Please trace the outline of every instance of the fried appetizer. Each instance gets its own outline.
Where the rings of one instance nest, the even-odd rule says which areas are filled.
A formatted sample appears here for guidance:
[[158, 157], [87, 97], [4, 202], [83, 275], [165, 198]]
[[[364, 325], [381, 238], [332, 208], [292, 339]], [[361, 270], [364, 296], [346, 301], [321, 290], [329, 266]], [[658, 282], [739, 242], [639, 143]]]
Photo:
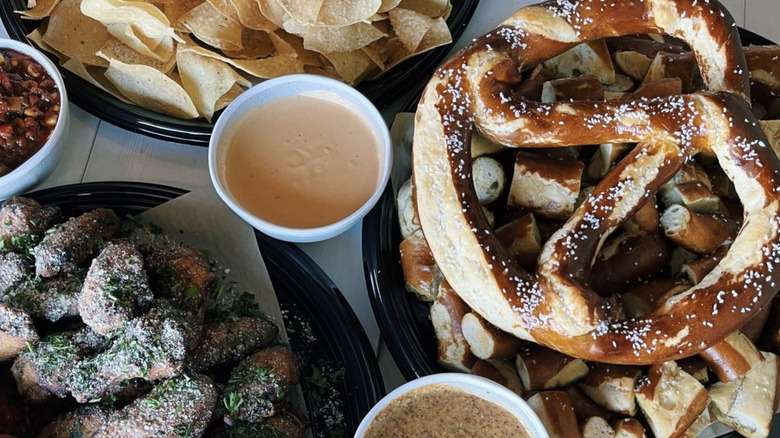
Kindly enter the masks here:
[[61, 274], [73, 274], [80, 264], [88, 259], [101, 245], [115, 234], [119, 224], [119, 218], [111, 209], [100, 208], [70, 219], [49, 232], [33, 250], [37, 275], [44, 277], [51, 277]]
[[67, 384], [72, 396], [80, 403], [103, 397], [111, 387], [125, 380], [136, 378], [143, 378], [147, 380], [157, 380], [180, 375], [183, 369], [186, 351], [185, 340], [187, 335], [185, 325], [177, 318], [164, 316], [154, 308], [148, 314], [131, 320], [113, 340], [108, 349], [85, 359], [72, 367], [67, 378]]
[[297, 416], [288, 412], [282, 412], [266, 419], [263, 423], [252, 423], [241, 421], [237, 422], [231, 426], [222, 423], [213, 430], [209, 436], [217, 438], [249, 438], [264, 437], [287, 438], [304, 438], [306, 426], [302, 420]]
[[239, 420], [255, 423], [260, 422], [278, 413], [283, 402], [292, 385], [297, 384], [299, 379], [299, 369], [297, 360], [289, 349], [279, 346], [274, 346], [262, 350], [243, 360], [231, 373], [223, 400], [228, 412], [224, 419], [227, 424], [233, 424]]
[[12, 289], [8, 290], [4, 298], [0, 297], [0, 301], [4, 300], [13, 306], [22, 309], [34, 317], [54, 322], [64, 317], [78, 316], [78, 298], [84, 281], [80, 275], [45, 278], [32, 275]]
[[203, 435], [217, 403], [218, 393], [216, 386], [210, 378], [202, 375], [182, 375], [158, 385], [147, 395], [136, 400], [125, 408], [110, 413], [106, 422], [92, 437], [120, 438], [168, 437], [198, 437]]
[[0, 253], [0, 301], [2, 301], [5, 294], [12, 288], [20, 283], [31, 274], [31, 269], [24, 256], [14, 252], [8, 252], [6, 253]]
[[205, 303], [216, 287], [217, 278], [211, 269], [209, 263], [204, 254], [197, 250], [184, 247], [174, 247], [160, 250], [152, 253], [148, 261], [151, 286], [157, 297], [170, 299], [175, 306], [189, 311], [195, 314], [202, 314]]
[[50, 400], [55, 397], [64, 398], [68, 393], [66, 382], [68, 370], [80, 361], [84, 355], [84, 349], [75, 341], [73, 332], [66, 332], [48, 336], [33, 344], [27, 344], [28, 346], [16, 359], [11, 369], [17, 385], [18, 390], [27, 403], [42, 403]]
[[256, 351], [266, 346], [274, 340], [278, 333], [278, 327], [273, 323], [263, 318], [251, 317], [242, 317], [223, 321], [207, 321], [203, 327], [203, 336], [200, 342], [190, 355], [190, 367], [197, 372], [204, 372], [220, 364], [239, 361], [251, 352]]
[[0, 362], [4, 362], [12, 359], [27, 348], [27, 344], [37, 342], [38, 336], [31, 319], [29, 315], [4, 303], [0, 303]]
[[107, 420], [107, 412], [102, 408], [94, 405], [90, 405], [65, 414], [64, 416], [46, 425], [37, 436], [37, 438], [70, 438], [79, 437], [86, 438], [95, 437], [98, 432]]
[[153, 298], [141, 253], [130, 243], [109, 243], [93, 261], [85, 279], [83, 288], [78, 300], [78, 309], [83, 321], [97, 333], [106, 334], [118, 329], [144, 309], [148, 308]]
[[34, 245], [48, 228], [61, 219], [61, 213], [59, 208], [55, 206], [42, 206], [35, 200], [19, 197], [13, 197], [6, 201], [0, 209], [0, 252], [16, 249], [25, 250]]

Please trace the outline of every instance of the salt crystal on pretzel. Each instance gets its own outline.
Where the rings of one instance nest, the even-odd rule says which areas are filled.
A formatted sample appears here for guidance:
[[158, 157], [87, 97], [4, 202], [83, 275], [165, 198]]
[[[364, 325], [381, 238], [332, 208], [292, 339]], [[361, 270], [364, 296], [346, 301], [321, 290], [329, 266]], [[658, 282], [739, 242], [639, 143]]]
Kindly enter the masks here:
[[[780, 194], [777, 188], [780, 164], [750, 111], [747, 67], [733, 20], [717, 1], [691, 2], [668, 0], [555, 0], [519, 10], [494, 31], [478, 39], [439, 68], [427, 86], [417, 111], [413, 153], [413, 170], [420, 223], [442, 273], [471, 308], [502, 330], [578, 357], [612, 363], [646, 364], [695, 355], [740, 327], [776, 295], [780, 254]], [[629, 217], [697, 152], [711, 150], [734, 184], [745, 210], [745, 221], [728, 254], [702, 282], [674, 296], [649, 315], [626, 320], [610, 319], [609, 304], [585, 286], [591, 262], [603, 240]], [[639, 142], [638, 146], [612, 171], [544, 246], [537, 273], [526, 273], [507, 257], [478, 207], [470, 180], [469, 134], [475, 125], [485, 137], [510, 147], [554, 147], [611, 142]], [[635, 101], [534, 103], [513, 98], [511, 88], [521, 80], [518, 70], [542, 62], [580, 43], [603, 37], [652, 32], [672, 35], [691, 45], [708, 92]]]

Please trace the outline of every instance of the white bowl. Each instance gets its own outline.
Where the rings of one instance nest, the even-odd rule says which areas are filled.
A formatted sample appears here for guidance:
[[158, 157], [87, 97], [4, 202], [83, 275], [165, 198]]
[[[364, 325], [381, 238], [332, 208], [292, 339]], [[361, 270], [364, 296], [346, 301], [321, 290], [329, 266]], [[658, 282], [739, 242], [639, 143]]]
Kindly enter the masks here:
[[[312, 242], [324, 240], [335, 236], [345, 231], [363, 218], [379, 200], [389, 179], [392, 166], [392, 145], [387, 126], [376, 107], [364, 96], [353, 88], [341, 82], [321, 76], [306, 74], [295, 74], [267, 80], [251, 88], [243, 93], [227, 107], [217, 121], [210, 139], [208, 161], [211, 180], [217, 192], [224, 202], [239, 216], [259, 231], [279, 239], [292, 242]], [[267, 103], [287, 96], [326, 93], [332, 95], [364, 116], [376, 134], [380, 154], [378, 183], [371, 197], [355, 211], [337, 222], [324, 226], [312, 228], [295, 228], [278, 225], [259, 218], [240, 205], [233, 196], [227, 186], [224, 175], [225, 168], [224, 161], [226, 145], [222, 140], [229, 133], [234, 122], [249, 111]]]
[[0, 178], [0, 200], [25, 192], [49, 176], [56, 166], [63, 153], [63, 136], [69, 131], [69, 106], [65, 84], [59, 71], [52, 61], [44, 54], [30, 45], [13, 40], [0, 38], [0, 48], [11, 49], [30, 56], [43, 66], [55, 82], [60, 94], [60, 111], [57, 123], [48, 140], [36, 153], [18, 167]]
[[505, 387], [488, 379], [464, 373], [441, 373], [427, 376], [408, 382], [391, 392], [369, 411], [360, 424], [354, 438], [363, 438], [368, 427], [380, 412], [391, 402], [401, 396], [415, 389], [433, 384], [448, 386], [468, 392], [488, 400], [504, 408], [515, 416], [526, 428], [532, 437], [539, 438], [549, 438], [548, 434], [537, 415], [523, 399]]

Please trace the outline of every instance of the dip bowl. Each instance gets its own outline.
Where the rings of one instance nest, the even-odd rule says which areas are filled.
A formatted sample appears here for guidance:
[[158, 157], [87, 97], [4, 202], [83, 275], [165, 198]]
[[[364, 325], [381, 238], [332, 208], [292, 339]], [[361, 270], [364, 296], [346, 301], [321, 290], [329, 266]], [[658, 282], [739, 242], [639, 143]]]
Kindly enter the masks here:
[[[209, 144], [208, 161], [211, 180], [221, 199], [239, 216], [259, 231], [276, 238], [292, 242], [315, 242], [333, 237], [347, 230], [363, 218], [379, 200], [389, 179], [392, 165], [392, 146], [387, 126], [376, 107], [357, 90], [338, 81], [321, 76], [306, 74], [296, 74], [266, 80], [244, 92], [226, 108], [216, 122]], [[263, 106], [281, 99], [300, 96], [323, 99], [344, 107], [354, 114], [362, 125], [372, 133], [376, 145], [365, 145], [369, 154], [376, 154], [378, 161], [377, 175], [371, 175], [376, 181], [375, 186], [367, 185], [363, 190], [372, 194], [367, 200], [340, 219], [320, 226], [303, 227], [291, 226], [271, 221], [257, 214], [258, 210], [275, 208], [268, 203], [254, 204], [253, 211], [239, 201], [236, 190], [232, 190], [229, 181], [232, 172], [247, 172], [234, 166], [228, 154], [234, 145], [234, 139], [247, 123], [242, 117], [258, 115]], [[305, 116], [293, 116], [282, 125], [271, 129], [288, 130], [298, 125], [312, 122]], [[332, 123], [323, 130], [323, 134], [328, 136], [331, 132], [346, 129], [337, 123]], [[335, 193], [350, 189], [349, 184], [327, 187]], [[330, 165], [346, 169], [347, 163], [336, 162]], [[248, 186], [241, 188], [244, 192], [262, 188]], [[284, 148], [282, 144], [262, 147]], [[258, 135], [258, 141], [262, 141], [265, 135]]]
[[60, 110], [56, 124], [45, 143], [30, 157], [20, 165], [0, 177], [0, 200], [25, 192], [42, 181], [51, 174], [62, 156], [64, 144], [64, 137], [68, 131], [69, 125], [69, 105], [65, 85], [58, 69], [48, 57], [32, 46], [13, 40], [0, 38], [0, 48], [13, 50], [31, 57], [42, 66], [54, 81], [59, 92], [60, 100]]
[[[548, 434], [537, 415], [523, 399], [505, 387], [488, 379], [473, 375], [461, 373], [441, 373], [430, 375], [413, 380], [397, 388], [386, 396], [366, 415], [356, 431], [355, 438], [364, 438], [369, 427], [376, 418], [378, 414], [394, 401], [414, 390], [434, 385], [449, 387], [475, 395], [502, 407], [515, 417], [524, 427], [529, 437], [538, 438], [549, 438]], [[442, 411], [441, 416], [448, 416], [450, 412]]]

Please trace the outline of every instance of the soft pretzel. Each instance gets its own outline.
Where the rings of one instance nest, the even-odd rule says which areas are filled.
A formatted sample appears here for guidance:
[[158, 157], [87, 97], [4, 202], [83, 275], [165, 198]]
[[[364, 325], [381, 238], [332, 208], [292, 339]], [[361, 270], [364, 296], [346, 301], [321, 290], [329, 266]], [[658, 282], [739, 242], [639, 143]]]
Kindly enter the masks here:
[[[473, 42], [440, 67], [426, 87], [416, 115], [413, 155], [413, 174], [417, 209], [424, 235], [445, 278], [470, 307], [500, 329], [576, 357], [610, 363], [649, 364], [690, 356], [707, 348], [740, 327], [775, 296], [780, 273], [773, 265], [780, 260], [780, 198], [778, 174], [780, 166], [749, 108], [748, 69], [732, 17], [717, 1], [699, 2], [676, 0], [555, 0], [521, 9], [495, 30]], [[618, 319], [609, 302], [595, 294], [587, 285], [591, 263], [605, 239], [682, 167], [684, 163], [701, 151], [713, 152], [735, 186], [745, 210], [744, 223], [728, 254], [700, 283], [668, 298], [653, 313], [625, 320]], [[612, 170], [544, 246], [536, 273], [525, 272], [507, 255], [488, 224], [475, 195], [471, 179], [470, 135], [474, 126], [486, 138], [509, 147], [561, 147], [612, 142], [639, 142], [635, 149]], [[708, 92], [632, 101], [533, 103], [514, 96], [511, 89], [521, 81], [520, 72], [581, 43], [605, 37], [639, 33], [660, 33], [680, 38], [692, 48]]]

